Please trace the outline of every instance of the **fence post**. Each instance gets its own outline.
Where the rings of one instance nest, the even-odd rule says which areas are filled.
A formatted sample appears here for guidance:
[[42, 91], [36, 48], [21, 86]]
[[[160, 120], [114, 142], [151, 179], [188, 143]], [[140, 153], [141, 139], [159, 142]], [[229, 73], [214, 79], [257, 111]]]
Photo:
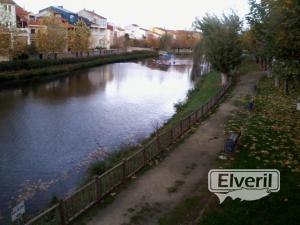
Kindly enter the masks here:
[[126, 172], [126, 168], [127, 160], [125, 159], [123, 159], [122, 169], [123, 171], [123, 183], [125, 183], [127, 179]]
[[148, 165], [147, 164], [147, 160], [148, 162], [147, 158], [146, 149], [144, 146], [143, 150], [143, 154], [144, 166]]
[[156, 135], [157, 151], [160, 152], [161, 145], [160, 144], [160, 139], [159, 132], [157, 132]]
[[96, 201], [98, 204], [101, 200], [101, 181], [99, 177], [100, 176], [95, 176], [96, 193]]
[[65, 214], [64, 204], [63, 200], [60, 200], [59, 207], [60, 221], [60, 225], [66, 225]]
[[173, 143], [174, 139], [173, 127], [172, 126], [170, 131], [171, 133], [171, 145]]
[[[202, 104], [201, 109], [201, 117], [203, 117], [204, 113], [204, 106]], [[200, 119], [200, 118], [199, 117], [199, 119]]]
[[192, 127], [191, 120], [192, 115], [193, 114], [189, 115], [188, 119], [189, 125], [189, 129]]
[[181, 118], [180, 123], [180, 137], [183, 133], [183, 120]]

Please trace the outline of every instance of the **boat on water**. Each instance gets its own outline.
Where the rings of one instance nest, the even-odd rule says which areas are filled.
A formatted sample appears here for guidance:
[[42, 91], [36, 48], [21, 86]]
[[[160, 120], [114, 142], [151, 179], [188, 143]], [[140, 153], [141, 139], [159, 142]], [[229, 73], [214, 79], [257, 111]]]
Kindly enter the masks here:
[[153, 63], [154, 64], [162, 66], [172, 66], [176, 65], [176, 62], [171, 60], [154, 60], [152, 61]]
[[169, 60], [175, 57], [173, 56], [175, 55], [168, 53], [164, 53], [160, 55], [163, 59], [165, 59]]

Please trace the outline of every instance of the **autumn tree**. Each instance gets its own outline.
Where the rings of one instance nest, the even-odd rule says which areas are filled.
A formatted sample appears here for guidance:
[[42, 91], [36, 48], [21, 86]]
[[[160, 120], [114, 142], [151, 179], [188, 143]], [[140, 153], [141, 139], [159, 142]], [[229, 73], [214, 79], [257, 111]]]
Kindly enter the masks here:
[[75, 29], [69, 31], [68, 34], [68, 46], [69, 50], [76, 52], [80, 52], [87, 51], [89, 48], [90, 43], [91, 31], [88, 26], [83, 22], [85, 21], [80, 20], [76, 25]]
[[172, 47], [175, 49], [193, 49], [199, 41], [200, 40], [198, 37], [196, 38], [193, 33], [194, 32], [186, 31], [177, 31], [176, 36], [176, 38], [173, 43]]
[[133, 43], [131, 39], [130, 38], [129, 34], [126, 33], [124, 36], [124, 48], [127, 49], [129, 47], [133, 46]]
[[153, 35], [149, 34], [151, 35], [148, 35], [146, 40], [147, 46], [155, 49], [159, 49], [160, 47], [160, 42], [159, 38], [157, 38]]
[[230, 16], [223, 15], [222, 19], [215, 16], [208, 15], [202, 19], [196, 19], [194, 25], [197, 30], [202, 31], [203, 37], [201, 44], [198, 48], [198, 54], [202, 54], [197, 58], [205, 57], [215, 70], [221, 72], [222, 76], [222, 85], [226, 84], [230, 73], [238, 65], [241, 63], [242, 49], [240, 33], [241, 31], [241, 22], [238, 16], [234, 12]]
[[9, 55], [11, 43], [11, 39], [12, 35], [8, 28], [7, 28], [3, 25], [0, 24], [0, 56], [8, 57]]
[[15, 33], [15, 35], [13, 37], [13, 45], [11, 51], [11, 56], [15, 59], [23, 58], [24, 56], [27, 57], [28, 52], [27, 37], [22, 36], [17, 33]]
[[37, 50], [38, 52], [43, 53], [55, 53], [62, 52], [66, 51], [67, 45], [67, 30], [61, 19], [54, 16], [49, 16], [51, 17], [45, 17], [42, 21], [42, 25], [44, 25], [46, 29], [41, 29], [37, 34], [36, 44]]
[[167, 51], [171, 49], [173, 41], [173, 37], [170, 34], [166, 33], [160, 38], [160, 47], [162, 50], [166, 50]]
[[279, 83], [278, 80], [279, 78], [284, 80], [286, 93], [288, 93], [288, 84], [291, 79], [300, 79], [300, 16], [300, 1], [274, 0], [263, 0], [259, 2], [252, 0], [250, 2], [251, 9], [247, 18], [254, 43], [251, 47], [257, 49], [258, 54], [273, 72], [275, 76], [275, 81], [276, 87]]

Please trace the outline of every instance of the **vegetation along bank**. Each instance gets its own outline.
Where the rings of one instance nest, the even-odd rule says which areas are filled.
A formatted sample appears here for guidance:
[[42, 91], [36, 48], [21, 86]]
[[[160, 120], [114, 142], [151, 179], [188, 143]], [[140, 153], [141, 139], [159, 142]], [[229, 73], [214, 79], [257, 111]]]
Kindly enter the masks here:
[[65, 76], [70, 74], [71, 71], [75, 71], [81, 69], [103, 65], [113, 63], [122, 62], [146, 58], [151, 57], [157, 57], [157, 53], [148, 51], [142, 51], [138, 52], [126, 53], [118, 55], [113, 55], [97, 57], [83, 58], [57, 59], [59, 60], [50, 59], [52, 60], [27, 60], [13, 61], [0, 63], [0, 87], [7, 86], [15, 84], [37, 80], [42, 80]]

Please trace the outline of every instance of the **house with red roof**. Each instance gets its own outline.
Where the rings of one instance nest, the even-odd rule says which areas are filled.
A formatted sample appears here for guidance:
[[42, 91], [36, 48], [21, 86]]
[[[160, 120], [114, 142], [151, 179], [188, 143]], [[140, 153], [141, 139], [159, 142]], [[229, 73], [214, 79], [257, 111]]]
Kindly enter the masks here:
[[24, 9], [18, 5], [16, 5], [16, 10], [17, 26], [19, 28], [26, 28], [28, 27], [28, 23], [29, 23], [30, 18], [29, 15], [31, 14]]

